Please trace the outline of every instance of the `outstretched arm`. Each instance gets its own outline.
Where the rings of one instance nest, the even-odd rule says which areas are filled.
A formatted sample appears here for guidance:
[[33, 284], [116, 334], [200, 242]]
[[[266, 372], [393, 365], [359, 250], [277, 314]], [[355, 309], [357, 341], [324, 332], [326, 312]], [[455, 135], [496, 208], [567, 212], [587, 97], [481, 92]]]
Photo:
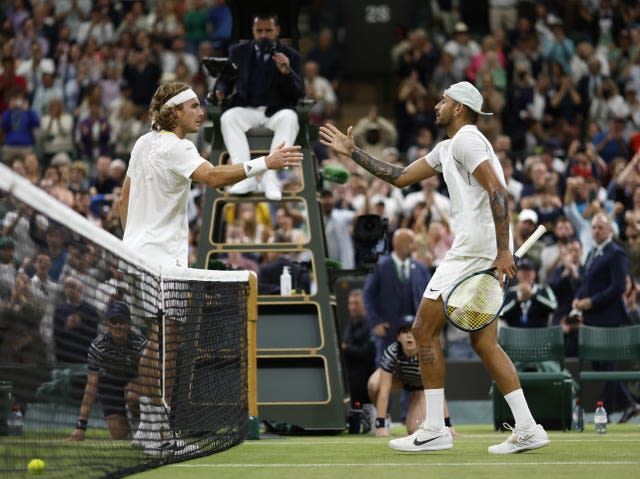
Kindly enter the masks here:
[[418, 182], [424, 179], [438, 174], [437, 170], [433, 168], [422, 158], [420, 158], [408, 166], [403, 168], [377, 159], [355, 145], [352, 134], [352, 127], [349, 127], [346, 135], [341, 132], [334, 126], [330, 124], [326, 124], [320, 128], [321, 143], [334, 149], [338, 154], [349, 157], [358, 164], [377, 177], [397, 187], [401, 188]]
[[[203, 183], [212, 188], [217, 188], [227, 186], [247, 178], [244, 164], [224, 165], [213, 166], [208, 162], [203, 162], [193, 173], [191, 177], [194, 180]], [[290, 166], [293, 167], [299, 166], [303, 159], [303, 155], [300, 146], [291, 146], [285, 147], [283, 142], [272, 152], [264, 158], [266, 168], [275, 170]]]

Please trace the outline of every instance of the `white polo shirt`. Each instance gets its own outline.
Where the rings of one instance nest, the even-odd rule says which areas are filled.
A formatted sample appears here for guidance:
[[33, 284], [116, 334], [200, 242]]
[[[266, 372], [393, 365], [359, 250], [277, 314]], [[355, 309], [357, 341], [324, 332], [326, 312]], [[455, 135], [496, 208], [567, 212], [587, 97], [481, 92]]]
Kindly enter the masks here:
[[487, 192], [474, 177], [473, 173], [480, 163], [488, 159], [499, 180], [506, 188], [503, 171], [490, 143], [475, 125], [465, 125], [449, 140], [441, 141], [425, 158], [429, 165], [443, 174], [449, 193], [453, 223], [454, 240], [450, 252], [458, 256], [467, 256], [478, 257], [494, 260], [497, 254], [495, 227]]
[[171, 132], [161, 132], [151, 131], [138, 139], [132, 151], [127, 175], [130, 179], [130, 189], [127, 222], [123, 240], [127, 247], [140, 253], [158, 265], [188, 267], [188, 239], [189, 231], [187, 209], [192, 175], [196, 168], [206, 160], [200, 156], [195, 145], [190, 140], [181, 139]]

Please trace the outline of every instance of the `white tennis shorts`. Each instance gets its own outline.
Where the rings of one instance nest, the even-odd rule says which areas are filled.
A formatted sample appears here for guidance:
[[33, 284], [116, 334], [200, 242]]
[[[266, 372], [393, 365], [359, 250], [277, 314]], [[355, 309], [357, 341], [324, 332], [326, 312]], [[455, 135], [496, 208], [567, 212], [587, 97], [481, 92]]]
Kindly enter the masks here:
[[425, 298], [437, 300], [441, 295], [444, 301], [453, 287], [463, 278], [471, 274], [490, 268], [494, 260], [480, 257], [460, 256], [448, 252], [443, 260], [436, 269], [423, 294]]

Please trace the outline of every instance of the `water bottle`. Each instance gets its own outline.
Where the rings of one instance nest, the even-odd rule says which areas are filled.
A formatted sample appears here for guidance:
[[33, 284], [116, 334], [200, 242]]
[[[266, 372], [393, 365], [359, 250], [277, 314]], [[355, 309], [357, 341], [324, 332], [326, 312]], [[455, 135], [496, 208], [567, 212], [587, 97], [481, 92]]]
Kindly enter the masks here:
[[363, 429], [363, 412], [361, 403], [358, 401], [354, 401], [352, 408], [347, 419], [347, 425], [349, 434], [358, 434], [362, 433]]
[[604, 407], [603, 401], [598, 401], [594, 416], [594, 420], [595, 432], [598, 434], [605, 434], [607, 431], [607, 413]]
[[292, 292], [292, 285], [291, 276], [288, 267], [284, 265], [283, 271], [280, 277], [280, 294], [283, 296], [290, 296]]
[[576, 399], [574, 408], [572, 414], [572, 425], [574, 430], [581, 433], [584, 429], [584, 412], [581, 404], [579, 399]]
[[21, 412], [19, 404], [14, 404], [7, 420], [8, 435], [18, 436], [23, 434], [24, 419]]

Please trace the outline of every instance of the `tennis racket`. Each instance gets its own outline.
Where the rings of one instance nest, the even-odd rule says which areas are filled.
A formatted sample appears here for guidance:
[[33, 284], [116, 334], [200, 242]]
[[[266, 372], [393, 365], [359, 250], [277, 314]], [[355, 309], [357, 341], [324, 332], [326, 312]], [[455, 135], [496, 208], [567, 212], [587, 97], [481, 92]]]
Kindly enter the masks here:
[[[451, 324], [460, 329], [468, 332], [480, 330], [493, 322], [499, 314], [503, 306], [506, 292], [506, 283], [501, 286], [494, 267], [467, 276], [455, 285], [447, 297], [444, 306], [446, 317]], [[517, 264], [520, 259], [541, 236], [547, 231], [541, 224], [536, 230], [518, 249], [514, 255], [514, 260]]]

